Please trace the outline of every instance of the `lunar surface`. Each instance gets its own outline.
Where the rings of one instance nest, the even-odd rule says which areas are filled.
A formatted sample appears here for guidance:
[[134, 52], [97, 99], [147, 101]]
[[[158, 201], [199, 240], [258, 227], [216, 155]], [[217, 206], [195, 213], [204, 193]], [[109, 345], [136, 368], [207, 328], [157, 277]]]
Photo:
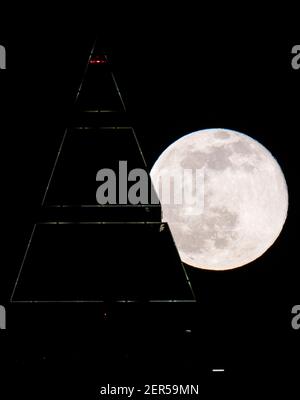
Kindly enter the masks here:
[[[181, 258], [183, 262], [195, 267], [214, 270], [226, 270], [236, 268], [249, 263], [261, 256], [274, 242], [282, 230], [287, 215], [288, 205], [288, 192], [286, 182], [280, 166], [270, 152], [261, 144], [247, 135], [235, 131], [223, 129], [208, 129], [195, 132], [185, 136], [174, 142], [163, 152], [154, 165], [150, 175], [157, 194], [162, 204], [162, 220], [168, 223]], [[171, 194], [176, 192], [173, 176], [182, 177], [185, 171], [192, 171], [194, 179], [197, 171], [202, 175], [202, 190], [196, 191], [196, 179], [189, 181], [194, 195], [201, 196], [202, 200], [193, 205], [186, 202], [184, 196], [180, 203], [165, 200], [162, 195], [163, 178], [170, 176]], [[186, 187], [187, 182], [185, 179], [180, 190], [191, 189]]]

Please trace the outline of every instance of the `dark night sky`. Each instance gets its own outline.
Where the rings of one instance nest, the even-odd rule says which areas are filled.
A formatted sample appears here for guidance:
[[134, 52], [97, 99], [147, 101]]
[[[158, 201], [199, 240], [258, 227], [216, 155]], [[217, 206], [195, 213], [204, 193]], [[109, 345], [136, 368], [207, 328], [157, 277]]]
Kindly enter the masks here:
[[[110, 52], [116, 76], [149, 168], [166, 146], [179, 137], [194, 130], [210, 127], [221, 127], [235, 129], [254, 137], [267, 147], [277, 158], [286, 176], [290, 197], [289, 216], [282, 234], [272, 249], [252, 265], [235, 272], [217, 273], [188, 269], [203, 308], [203, 318], [213, 331], [212, 340], [221, 336], [230, 348], [223, 353], [228, 356], [236, 339], [235, 355], [246, 342], [245, 354], [249, 356], [253, 350], [266, 362], [269, 356], [273, 362], [279, 353], [287, 363], [299, 337], [290, 327], [291, 307], [299, 302], [299, 267], [296, 253], [299, 191], [298, 186], [297, 143], [299, 135], [299, 119], [297, 114], [299, 107], [300, 71], [292, 71], [290, 64], [290, 49], [298, 40], [292, 35], [286, 38], [269, 30], [263, 34], [242, 28], [243, 22], [239, 21], [228, 30], [227, 22], [198, 26], [183, 19], [173, 20], [171, 14], [167, 19], [163, 16], [144, 25], [142, 19], [132, 25], [131, 20], [120, 22], [112, 18], [103, 22], [100, 14], [99, 19], [88, 28], [77, 20], [70, 20], [68, 25], [36, 23], [30, 32], [23, 27], [17, 33], [0, 35], [0, 44], [6, 44], [8, 54], [7, 71], [0, 71], [1, 98], [2, 197], [5, 222], [5, 244], [0, 281], [0, 302], [5, 303], [9, 295], [25, 249], [35, 212], [41, 201], [64, 129], [68, 123], [70, 112], [88, 53], [96, 33]], [[210, 335], [207, 326], [204, 334]]]

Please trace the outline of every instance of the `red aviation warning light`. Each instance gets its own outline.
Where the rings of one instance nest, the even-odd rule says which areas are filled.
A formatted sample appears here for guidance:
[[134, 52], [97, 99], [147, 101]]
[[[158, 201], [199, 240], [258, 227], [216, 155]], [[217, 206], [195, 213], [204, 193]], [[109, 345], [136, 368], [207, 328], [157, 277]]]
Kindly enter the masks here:
[[96, 56], [92, 56], [89, 62], [89, 64], [95, 65], [99, 65], [106, 64], [108, 63], [107, 58], [103, 55], [94, 55]]

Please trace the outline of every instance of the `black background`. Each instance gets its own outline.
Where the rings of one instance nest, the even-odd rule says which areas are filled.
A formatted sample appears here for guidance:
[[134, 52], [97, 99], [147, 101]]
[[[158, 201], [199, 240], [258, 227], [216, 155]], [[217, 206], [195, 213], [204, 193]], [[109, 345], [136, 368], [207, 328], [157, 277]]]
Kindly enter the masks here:
[[212, 360], [231, 370], [231, 375], [224, 376], [234, 385], [237, 372], [245, 369], [244, 377], [254, 384], [268, 376], [275, 386], [285, 377], [287, 387], [293, 387], [299, 370], [299, 332], [291, 328], [291, 307], [299, 302], [299, 270], [297, 252], [298, 153], [300, 72], [291, 69], [291, 48], [300, 41], [293, 33], [284, 38], [280, 22], [272, 28], [265, 21], [258, 31], [257, 20], [252, 20], [247, 24], [240, 18], [218, 21], [201, 14], [192, 19], [192, 11], [175, 19], [171, 12], [161, 15], [159, 10], [149, 14], [147, 7], [141, 18], [116, 19], [111, 12], [108, 19], [104, 11], [92, 20], [81, 18], [62, 18], [59, 23], [54, 19], [32, 19], [0, 33], [0, 43], [7, 48], [7, 71], [0, 71], [1, 127], [2, 258], [0, 276], [0, 304], [7, 304], [25, 250], [37, 208], [41, 202], [64, 130], [68, 123], [75, 96], [95, 34], [103, 41], [103, 45], [110, 51], [115, 73], [149, 168], [166, 146], [179, 137], [194, 130], [211, 127], [222, 127], [241, 131], [257, 139], [269, 149], [279, 161], [287, 180], [290, 199], [288, 219], [281, 235], [272, 248], [257, 261], [236, 271], [215, 273], [187, 268], [200, 305], [198, 326], [202, 343], [199, 350], [197, 336], [192, 349], [199, 358], [205, 353], [205, 360]]

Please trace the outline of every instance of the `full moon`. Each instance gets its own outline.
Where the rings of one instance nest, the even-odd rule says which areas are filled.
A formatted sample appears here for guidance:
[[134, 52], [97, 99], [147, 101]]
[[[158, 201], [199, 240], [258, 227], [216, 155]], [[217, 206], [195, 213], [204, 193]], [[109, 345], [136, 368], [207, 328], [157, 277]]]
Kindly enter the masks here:
[[[275, 241], [282, 229], [286, 219], [288, 207], [288, 191], [283, 173], [277, 161], [263, 145], [245, 134], [225, 129], [205, 129], [184, 136], [173, 143], [162, 153], [155, 163], [150, 173], [152, 182], [162, 207], [162, 221], [168, 223], [182, 261], [190, 266], [212, 270], [229, 270], [248, 264], [262, 255]], [[200, 192], [202, 200], [193, 205], [182, 196], [182, 202], [165, 202], [162, 195], [162, 186], [168, 176], [170, 184], [170, 193], [175, 193], [175, 177], [184, 177], [187, 171], [192, 171], [192, 179], [184, 181], [180, 190], [191, 189], [195, 198], [196, 188], [196, 170], [202, 176]], [[193, 187], [187, 189], [186, 184]]]

